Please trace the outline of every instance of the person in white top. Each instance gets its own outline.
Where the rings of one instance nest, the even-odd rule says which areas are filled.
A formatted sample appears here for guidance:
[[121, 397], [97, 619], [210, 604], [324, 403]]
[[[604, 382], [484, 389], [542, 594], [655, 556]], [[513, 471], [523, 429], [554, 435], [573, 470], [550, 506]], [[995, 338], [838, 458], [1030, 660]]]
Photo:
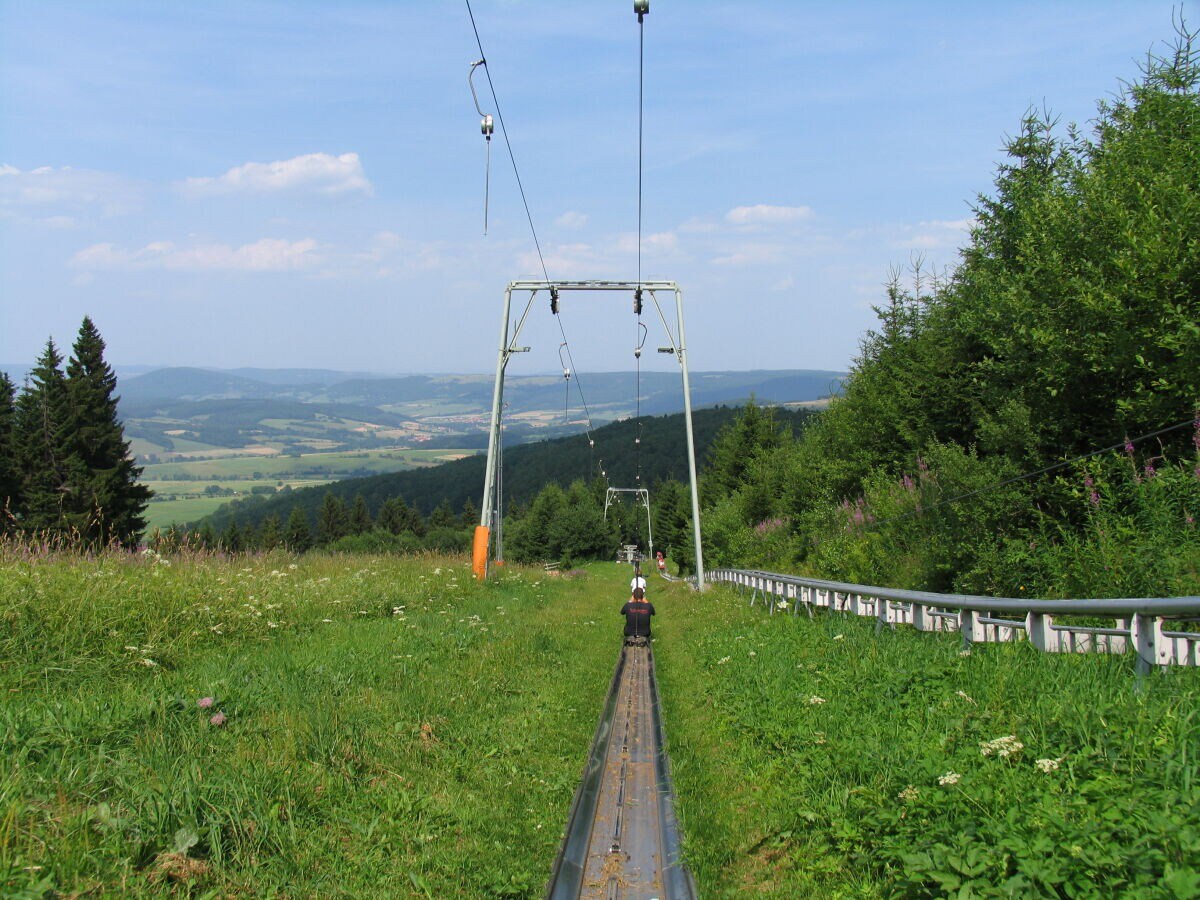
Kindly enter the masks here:
[[639, 588], [645, 591], [647, 583], [645, 578], [641, 575], [640, 566], [635, 564], [634, 576], [631, 580], [631, 592]]

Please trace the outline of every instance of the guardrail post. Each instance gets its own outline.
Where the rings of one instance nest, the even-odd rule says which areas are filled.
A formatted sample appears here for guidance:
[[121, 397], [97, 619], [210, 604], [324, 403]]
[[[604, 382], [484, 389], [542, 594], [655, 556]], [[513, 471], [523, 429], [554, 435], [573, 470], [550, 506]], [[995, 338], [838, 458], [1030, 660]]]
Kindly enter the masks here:
[[1137, 654], [1136, 670], [1140, 674], [1149, 673], [1160, 660], [1159, 644], [1163, 641], [1161, 618], [1147, 614], [1139, 613], [1133, 616], [1130, 624], [1131, 638]]
[[1045, 652], [1060, 652], [1060, 642], [1059, 633], [1053, 629], [1053, 618], [1048, 614], [1030, 612], [1026, 616], [1026, 629], [1027, 635], [1032, 645], [1039, 650]]
[[960, 630], [964, 651], [970, 651], [972, 643], [986, 641], [986, 626], [978, 620], [983, 616], [979, 611], [964, 609], [960, 613]]

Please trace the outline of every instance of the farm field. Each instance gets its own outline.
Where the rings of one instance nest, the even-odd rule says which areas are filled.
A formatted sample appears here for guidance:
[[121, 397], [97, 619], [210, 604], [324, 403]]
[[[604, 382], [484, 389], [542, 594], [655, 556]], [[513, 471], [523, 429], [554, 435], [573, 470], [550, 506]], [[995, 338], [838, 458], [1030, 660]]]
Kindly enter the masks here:
[[[160, 463], [144, 465], [141, 481], [156, 493], [145, 513], [148, 529], [165, 528], [173, 523], [188, 523], [207, 515], [235, 497], [282, 487], [298, 488], [328, 483], [351, 477], [400, 471], [430, 466], [460, 458], [475, 451], [447, 449], [430, 450], [393, 448], [384, 450], [311, 453], [295, 456], [239, 456]], [[214, 496], [205, 494], [214, 485], [224, 491], [232, 491], [234, 495]]]
[[161, 560], [151, 555], [123, 559], [32, 561], [8, 552], [0, 563], [0, 583], [2, 724], [4, 828], [0, 828], [0, 894], [38, 896], [42, 893], [159, 896], [175, 888], [219, 895], [526, 896], [539, 894], [548, 876], [619, 647], [615, 588], [625, 575], [610, 564], [576, 580], [551, 582], [539, 571], [509, 570], [501, 580], [479, 587], [463, 560], [321, 556]]

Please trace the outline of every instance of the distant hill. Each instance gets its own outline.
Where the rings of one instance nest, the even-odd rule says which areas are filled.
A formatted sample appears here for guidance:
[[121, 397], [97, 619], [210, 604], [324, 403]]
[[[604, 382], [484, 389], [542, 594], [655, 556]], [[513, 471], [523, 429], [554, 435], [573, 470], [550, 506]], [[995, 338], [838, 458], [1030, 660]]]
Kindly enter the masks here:
[[[305, 368], [221, 370], [173, 366], [122, 379], [118, 387], [121, 415], [144, 463], [184, 453], [272, 452], [285, 454], [397, 448], [479, 448], [485, 446], [493, 389], [493, 375], [469, 374], [388, 376]], [[588, 372], [568, 382], [558, 375], [514, 375], [506, 380], [507, 433], [510, 440], [537, 441], [574, 433], [589, 414], [595, 427], [627, 417], [637, 409], [638, 383], [634, 372]], [[806, 370], [764, 370], [745, 372], [696, 372], [691, 375], [693, 408], [742, 404], [752, 396], [767, 404], [816, 402], [839, 391], [843, 373]], [[641, 411], [646, 415], [680, 412], [683, 406], [680, 374], [676, 372], [643, 372], [640, 383]], [[588, 406], [586, 415], [579, 394], [580, 382]]]
[[[236, 517], [240, 525], [251, 523], [256, 526], [272, 513], [285, 522], [295, 506], [305, 510], [314, 521], [326, 490], [349, 502], [361, 492], [373, 516], [387, 499], [399, 495], [426, 514], [444, 500], [458, 511], [468, 499], [480, 503], [486, 460], [482, 454], [425, 469], [354, 479], [267, 497], [250, 498], [228, 504], [207, 518], [218, 531]], [[505, 448], [504, 462], [504, 488], [507, 503], [526, 503], [547, 483], [594, 477], [602, 460], [611, 485], [635, 487], [635, 420], [622, 420], [593, 431], [594, 447], [589, 447], [586, 434]], [[680, 414], [643, 418], [641, 450], [642, 483], [650, 487], [669, 478], [688, 480], [684, 415]], [[738, 414], [736, 408], [718, 407], [695, 411], [693, 418], [698, 461], [702, 461], [718, 431]], [[779, 420], [799, 432], [811, 412], [776, 410]]]
[[118, 392], [124, 405], [135, 401], [158, 400], [264, 399], [273, 398], [278, 393], [273, 386], [264, 382], [230, 373], [198, 368], [179, 367], [160, 369], [120, 382]]

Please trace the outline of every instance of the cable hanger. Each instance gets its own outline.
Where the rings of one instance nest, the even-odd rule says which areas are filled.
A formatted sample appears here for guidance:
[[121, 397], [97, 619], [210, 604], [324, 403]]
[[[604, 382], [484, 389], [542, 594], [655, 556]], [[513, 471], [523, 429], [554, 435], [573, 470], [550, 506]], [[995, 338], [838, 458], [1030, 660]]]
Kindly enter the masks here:
[[485, 237], [488, 232], [488, 215], [490, 191], [490, 148], [494, 127], [492, 115], [483, 112], [472, 80], [476, 70], [480, 66], [484, 66], [486, 72], [486, 60], [481, 58], [471, 64], [469, 72], [468, 81], [477, 112], [481, 118], [481, 132], [485, 139], [486, 154], [485, 169], [484, 227], [483, 232]]

